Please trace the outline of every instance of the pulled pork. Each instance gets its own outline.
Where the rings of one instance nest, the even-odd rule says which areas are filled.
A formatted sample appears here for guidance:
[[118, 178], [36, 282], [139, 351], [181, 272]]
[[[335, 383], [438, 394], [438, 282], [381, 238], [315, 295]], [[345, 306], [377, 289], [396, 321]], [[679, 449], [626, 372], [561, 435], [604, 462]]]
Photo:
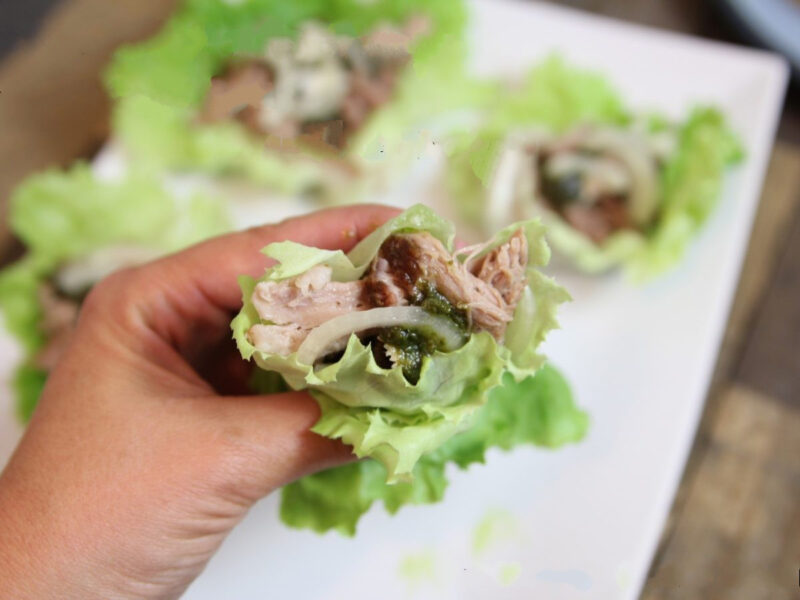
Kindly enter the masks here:
[[261, 319], [271, 324], [255, 324], [249, 331], [249, 340], [260, 350], [285, 356], [297, 350], [311, 330], [329, 320], [347, 313], [381, 307], [416, 305], [426, 308], [433, 303], [446, 306], [450, 316], [471, 331], [488, 331], [498, 342], [502, 340], [526, 284], [527, 242], [522, 231], [518, 231], [506, 242], [476, 260], [461, 262], [450, 253], [439, 240], [428, 233], [394, 234], [387, 239], [362, 278], [351, 282], [336, 282], [331, 280], [331, 268], [319, 264], [298, 277], [282, 281], [266, 281], [258, 283], [252, 295], [252, 302]]

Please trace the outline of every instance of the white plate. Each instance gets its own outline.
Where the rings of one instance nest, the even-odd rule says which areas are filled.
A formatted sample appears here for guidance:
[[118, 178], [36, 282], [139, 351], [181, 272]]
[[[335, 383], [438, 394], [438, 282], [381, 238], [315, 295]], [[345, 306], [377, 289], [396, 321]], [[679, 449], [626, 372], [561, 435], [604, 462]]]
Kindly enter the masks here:
[[[377, 506], [361, 521], [359, 535], [353, 540], [285, 529], [277, 520], [275, 495], [259, 504], [230, 537], [185, 597], [195, 600], [286, 598], [330, 599], [419, 598], [455, 599], [512, 598], [634, 598], [641, 588], [688, 453], [707, 390], [747, 242], [786, 82], [787, 66], [773, 55], [641, 28], [545, 5], [497, 0], [478, 0], [474, 5], [473, 45], [476, 67], [482, 73], [518, 73], [555, 49], [577, 64], [605, 71], [635, 108], [653, 108], [680, 117], [694, 102], [711, 102], [723, 108], [747, 147], [748, 159], [728, 180], [720, 206], [678, 269], [644, 288], [632, 287], [616, 276], [586, 278], [567, 273], [557, 274], [576, 299], [562, 313], [563, 330], [554, 334], [546, 346], [551, 358], [569, 375], [580, 403], [591, 412], [593, 423], [585, 443], [553, 453], [525, 447], [508, 454], [491, 453], [487, 465], [450, 473], [451, 485], [444, 503], [432, 506], [406, 508], [391, 519]], [[478, 552], [472, 540], [479, 522], [497, 525], [486, 548]], [[16, 431], [7, 415], [3, 417], [3, 451]], [[1, 365], [10, 364], [14, 350], [3, 340]], [[9, 405], [7, 388], [2, 388], [0, 403]]]

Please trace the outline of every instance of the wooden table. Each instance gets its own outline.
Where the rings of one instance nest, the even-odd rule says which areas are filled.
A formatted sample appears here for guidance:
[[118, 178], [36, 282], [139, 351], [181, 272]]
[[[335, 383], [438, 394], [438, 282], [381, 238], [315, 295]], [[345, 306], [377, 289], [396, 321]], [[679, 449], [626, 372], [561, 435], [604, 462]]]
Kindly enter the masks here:
[[[800, 104], [793, 98], [781, 124], [781, 140], [775, 147], [753, 236], [706, 410], [684, 477], [642, 596], [646, 600], [726, 598], [748, 600], [797, 598], [800, 563], [800, 218]], [[90, 156], [107, 135], [109, 107], [98, 76], [113, 49], [122, 42], [141, 38], [154, 31], [177, 2], [173, 0], [66, 0], [50, 14], [36, 37], [0, 63], [0, 211], [4, 211], [9, 191], [24, 175], [50, 165], [65, 165], [80, 157]], [[634, 3], [618, 0], [571, 0], [568, 4], [614, 16], [715, 37], [728, 36], [708, 15], [707, 5], [689, 0], [645, 0]], [[0, 257], [9, 260], [17, 251], [3, 218], [0, 222]]]

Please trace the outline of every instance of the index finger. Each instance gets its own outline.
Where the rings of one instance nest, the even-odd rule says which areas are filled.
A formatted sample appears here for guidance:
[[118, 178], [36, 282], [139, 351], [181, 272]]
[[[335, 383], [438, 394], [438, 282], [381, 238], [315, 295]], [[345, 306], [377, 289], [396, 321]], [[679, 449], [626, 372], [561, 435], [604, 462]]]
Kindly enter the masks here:
[[[154, 262], [110, 277], [95, 288], [83, 305], [82, 316], [90, 314], [103, 323], [124, 324], [136, 331], [143, 325], [160, 339], [187, 356], [212, 343], [225, 333], [232, 313], [242, 306], [241, 292], [237, 280], [240, 275], [260, 276], [271, 261], [259, 251], [270, 243], [289, 240], [324, 249], [347, 251], [374, 229], [399, 212], [391, 207], [373, 205], [358, 205], [325, 210], [280, 222], [218, 237]], [[140, 335], [126, 335], [127, 343], [149, 353], [153, 351], [152, 338]]]

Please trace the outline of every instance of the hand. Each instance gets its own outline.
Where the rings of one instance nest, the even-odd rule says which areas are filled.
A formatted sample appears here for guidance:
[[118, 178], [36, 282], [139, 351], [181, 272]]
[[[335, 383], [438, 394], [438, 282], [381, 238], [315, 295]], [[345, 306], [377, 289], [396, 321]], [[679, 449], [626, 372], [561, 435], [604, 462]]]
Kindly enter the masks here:
[[308, 432], [319, 416], [315, 402], [303, 392], [262, 396], [247, 395], [248, 365], [240, 358], [231, 339], [229, 322], [242, 303], [236, 277], [241, 274], [260, 275], [269, 262], [258, 251], [268, 243], [288, 239], [319, 247], [348, 249], [369, 231], [396, 213], [392, 209], [372, 206], [330, 210], [272, 225], [221, 237], [156, 262], [114, 274], [96, 286], [85, 301], [70, 349], [52, 374], [28, 429], [0, 480], [0, 598], [74, 598], [177, 598], [196, 577], [226, 536], [257, 500], [299, 476], [350, 460], [348, 447]]

